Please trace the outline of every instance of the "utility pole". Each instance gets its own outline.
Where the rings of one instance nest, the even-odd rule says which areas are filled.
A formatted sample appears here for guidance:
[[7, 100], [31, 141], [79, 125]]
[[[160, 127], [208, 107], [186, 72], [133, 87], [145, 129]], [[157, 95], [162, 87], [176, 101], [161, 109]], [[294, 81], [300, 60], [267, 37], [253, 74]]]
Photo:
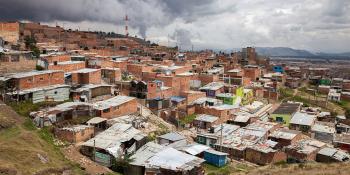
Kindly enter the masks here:
[[222, 153], [222, 149], [223, 137], [223, 124], [221, 124], [221, 130], [220, 143], [220, 150]]

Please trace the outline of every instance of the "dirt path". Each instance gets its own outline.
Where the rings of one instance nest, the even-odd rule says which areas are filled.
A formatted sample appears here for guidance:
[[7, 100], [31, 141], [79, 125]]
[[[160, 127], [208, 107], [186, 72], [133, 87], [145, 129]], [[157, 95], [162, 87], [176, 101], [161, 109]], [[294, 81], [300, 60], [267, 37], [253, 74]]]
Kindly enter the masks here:
[[112, 171], [106, 167], [105, 167], [94, 162], [88, 158], [84, 156], [79, 152], [79, 148], [75, 146], [72, 145], [62, 149], [62, 151], [66, 158], [71, 161], [74, 162], [78, 163], [80, 166], [84, 168], [86, 173], [93, 175], [101, 174], [105, 174], [112, 173]]

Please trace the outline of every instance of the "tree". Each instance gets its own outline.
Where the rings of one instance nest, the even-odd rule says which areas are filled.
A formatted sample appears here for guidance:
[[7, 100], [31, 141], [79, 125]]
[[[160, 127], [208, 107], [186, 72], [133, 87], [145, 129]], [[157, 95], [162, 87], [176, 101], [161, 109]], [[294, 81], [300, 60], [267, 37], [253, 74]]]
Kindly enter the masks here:
[[31, 50], [32, 51], [34, 56], [37, 58], [41, 57], [40, 56], [40, 51], [38, 47], [36, 46], [36, 42], [37, 42], [34, 37], [26, 36], [24, 40], [25, 40], [25, 46], [26, 48]]
[[114, 158], [112, 161], [112, 165], [111, 169], [114, 171], [121, 173], [126, 174], [125, 172], [126, 172], [128, 167], [129, 167], [131, 161], [132, 163], [133, 159], [131, 158], [132, 154], [126, 154], [122, 156], [117, 157], [119, 158]]

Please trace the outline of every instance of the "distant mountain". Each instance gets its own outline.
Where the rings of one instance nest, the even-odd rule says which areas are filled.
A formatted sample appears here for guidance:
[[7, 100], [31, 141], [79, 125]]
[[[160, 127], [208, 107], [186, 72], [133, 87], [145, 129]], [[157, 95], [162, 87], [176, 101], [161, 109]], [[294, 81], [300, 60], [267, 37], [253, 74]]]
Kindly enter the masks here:
[[260, 55], [278, 57], [295, 57], [316, 58], [320, 58], [333, 59], [331, 58], [338, 59], [344, 59], [342, 58], [350, 59], [350, 52], [338, 53], [327, 53], [321, 52], [317, 53], [313, 53], [309, 51], [305, 50], [301, 50], [285, 47], [256, 47], [256, 52]]
[[336, 57], [346, 57], [350, 58], [350, 52], [338, 53], [330, 53], [318, 52], [320, 53], [316, 53], [316, 55], [321, 56]]
[[299, 50], [286, 47], [256, 47], [256, 52], [257, 50], [258, 54], [268, 56], [282, 56], [299, 57], [312, 57], [316, 56], [316, 55], [308, 51], [304, 50]]

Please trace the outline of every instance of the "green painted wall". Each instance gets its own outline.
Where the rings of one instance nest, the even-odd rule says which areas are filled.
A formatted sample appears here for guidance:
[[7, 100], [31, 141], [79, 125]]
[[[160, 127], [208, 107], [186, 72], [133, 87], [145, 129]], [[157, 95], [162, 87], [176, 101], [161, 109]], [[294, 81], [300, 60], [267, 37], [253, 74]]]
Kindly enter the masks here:
[[273, 121], [280, 122], [275, 118], [282, 118], [283, 120], [283, 126], [289, 126], [290, 121], [292, 116], [288, 114], [271, 114], [271, 119], [272, 117]]

